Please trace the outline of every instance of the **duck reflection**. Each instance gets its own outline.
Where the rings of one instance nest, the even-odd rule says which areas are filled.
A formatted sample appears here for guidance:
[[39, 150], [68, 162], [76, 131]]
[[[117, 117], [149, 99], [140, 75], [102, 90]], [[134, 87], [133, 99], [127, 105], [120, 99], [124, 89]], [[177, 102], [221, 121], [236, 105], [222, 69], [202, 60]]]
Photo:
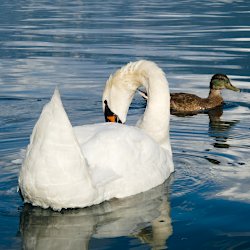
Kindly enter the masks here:
[[192, 112], [184, 113], [178, 112], [171, 110], [171, 115], [174, 115], [179, 117], [192, 116], [200, 114], [207, 114], [209, 118], [209, 122], [208, 135], [213, 138], [215, 139], [215, 143], [212, 145], [216, 148], [229, 148], [230, 146], [227, 142], [227, 141], [230, 136], [230, 131], [239, 121], [235, 120], [229, 121], [231, 120], [222, 120], [221, 118], [223, 114], [223, 110], [224, 106], [222, 105], [217, 107], [216, 107], [207, 111], [202, 112]]
[[208, 110], [209, 124], [208, 135], [211, 137], [215, 138], [215, 143], [212, 145], [216, 148], [229, 148], [230, 146], [227, 142], [227, 141], [230, 136], [230, 130], [239, 122], [236, 120], [229, 121], [223, 120], [221, 118], [223, 114], [223, 106], [219, 106], [209, 111]]
[[[123, 199], [115, 199], [96, 206], [83, 209], [64, 210], [59, 213], [48, 209], [46, 210], [28, 205], [25, 205], [20, 217], [20, 228], [23, 244], [23, 249], [49, 249], [89, 249], [89, 243], [92, 238], [111, 238], [125, 236], [138, 238], [144, 243], [148, 244], [154, 249], [160, 249], [165, 248], [167, 240], [172, 233], [172, 228], [170, 214], [170, 207], [168, 197], [169, 179], [163, 184], [147, 192]], [[105, 240], [103, 244], [107, 244]]]

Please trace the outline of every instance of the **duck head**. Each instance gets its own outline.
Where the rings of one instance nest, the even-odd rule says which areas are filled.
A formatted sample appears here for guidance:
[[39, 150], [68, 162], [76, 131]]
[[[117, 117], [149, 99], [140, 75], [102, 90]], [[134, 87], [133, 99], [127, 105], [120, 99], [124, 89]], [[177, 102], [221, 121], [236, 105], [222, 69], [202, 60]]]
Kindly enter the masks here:
[[210, 85], [210, 89], [218, 90], [227, 89], [238, 92], [241, 90], [232, 85], [229, 79], [226, 75], [222, 74], [216, 74], [211, 78]]

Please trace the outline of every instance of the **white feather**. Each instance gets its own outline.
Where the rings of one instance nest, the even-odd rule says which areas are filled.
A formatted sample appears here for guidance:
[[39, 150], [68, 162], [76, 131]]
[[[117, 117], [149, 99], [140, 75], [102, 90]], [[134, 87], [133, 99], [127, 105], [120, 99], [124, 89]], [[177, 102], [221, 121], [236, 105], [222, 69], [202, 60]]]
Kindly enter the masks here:
[[[56, 89], [51, 101], [45, 106], [34, 128], [22, 167], [19, 176], [19, 186], [25, 202], [45, 208], [50, 207], [55, 210], [65, 208], [86, 207], [114, 198], [122, 198], [146, 191], [164, 182], [173, 170], [172, 154], [169, 139], [169, 115], [167, 111], [169, 103], [169, 94], [167, 82], [163, 73], [155, 63], [144, 61], [140, 61], [127, 65], [110, 77], [106, 85], [102, 98], [109, 101], [112, 109], [117, 107], [119, 117], [125, 117], [134, 93], [142, 82], [149, 91], [148, 105], [139, 127], [127, 126], [122, 124], [106, 123], [80, 126], [72, 128], [71, 124], [63, 107], [58, 90]], [[157, 99], [154, 95], [159, 95]]]

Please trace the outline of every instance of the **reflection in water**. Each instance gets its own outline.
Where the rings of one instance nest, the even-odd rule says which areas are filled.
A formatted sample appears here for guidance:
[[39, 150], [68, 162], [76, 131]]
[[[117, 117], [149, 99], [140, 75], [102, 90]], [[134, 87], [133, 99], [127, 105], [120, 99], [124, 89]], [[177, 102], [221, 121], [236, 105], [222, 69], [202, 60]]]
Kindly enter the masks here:
[[227, 141], [229, 137], [229, 133], [232, 127], [236, 125], [239, 121], [234, 120], [230, 121], [225, 121], [220, 119], [223, 114], [223, 106], [220, 106], [208, 111], [209, 120], [209, 124], [208, 135], [214, 138], [216, 142], [212, 145], [216, 148], [229, 148], [230, 146], [227, 142]]
[[[208, 134], [216, 139], [216, 143], [214, 143], [214, 147], [217, 148], [218, 152], [224, 154], [224, 157], [227, 157], [232, 160], [229, 162], [225, 162], [219, 166], [214, 167], [212, 171], [216, 181], [222, 185], [222, 189], [217, 193], [216, 193], [215, 197], [222, 197], [231, 200], [237, 201], [241, 201], [245, 203], [250, 203], [250, 166], [246, 156], [249, 154], [249, 133], [241, 134], [238, 129], [236, 137], [231, 131], [231, 130], [235, 125], [239, 123], [239, 120], [223, 120], [220, 118], [223, 112], [222, 110], [215, 110], [215, 113], [209, 114], [210, 121]], [[230, 118], [240, 111], [236, 109], [230, 114]], [[246, 114], [249, 115], [249, 109], [250, 108], [246, 107]], [[245, 109], [240, 109], [241, 115]], [[235, 148], [241, 149], [236, 151]], [[230, 144], [226, 142], [230, 140]], [[241, 123], [243, 120], [241, 118]], [[234, 117], [237, 119], [237, 116]], [[246, 115], [246, 119], [248, 119]]]
[[[171, 111], [171, 114], [180, 117], [186, 117], [185, 121], [187, 121], [186, 125], [185, 125], [184, 120], [178, 120], [179, 126], [184, 126], [180, 129], [188, 134], [190, 138], [193, 142], [193, 149], [194, 153], [197, 157], [203, 156], [206, 160], [214, 165], [220, 165], [224, 162], [225, 164], [225, 158], [221, 158], [221, 156], [225, 157], [229, 159], [233, 157], [230, 156], [229, 149], [234, 143], [232, 140], [232, 128], [240, 121], [236, 119], [232, 120], [224, 117], [232, 117], [231, 113], [228, 109], [223, 116], [223, 110], [226, 106], [219, 106], [215, 108], [207, 111], [201, 112], [186, 113], [174, 112]], [[206, 115], [208, 115], [209, 120], [208, 127], [207, 131], [200, 127], [199, 124], [197, 125], [196, 121], [203, 121], [204, 127], [206, 126]], [[188, 130], [186, 126], [193, 126], [196, 130], [189, 129]], [[197, 135], [201, 136], [202, 133], [205, 136], [197, 138]], [[207, 141], [207, 137], [207, 135], [212, 138]], [[197, 144], [197, 148], [194, 147], [195, 143]], [[193, 116], [193, 119], [187, 119]], [[194, 136], [190, 136], [191, 132]], [[199, 116], [195, 118], [196, 114]], [[201, 154], [197, 154], [198, 151]], [[207, 145], [206, 141], [209, 143]], [[186, 145], [189, 147], [189, 144]]]
[[[223, 106], [220, 106], [207, 112], [209, 119], [208, 136], [213, 139], [213, 144], [214, 149], [206, 149], [210, 152], [204, 156], [206, 160], [213, 164], [209, 174], [205, 175], [203, 170], [202, 174], [211, 181], [212, 180], [221, 185], [221, 189], [212, 196], [218, 198], [218, 197], [235, 201], [240, 201], [246, 203], [250, 203], [250, 166], [245, 155], [249, 154], [249, 134], [241, 134], [236, 129], [237, 135], [236, 137], [232, 131], [232, 129], [240, 122], [235, 115], [238, 111], [237, 109], [227, 110], [223, 116]], [[235, 148], [241, 149], [236, 152]], [[236, 120], [229, 120], [233, 117]], [[209, 192], [209, 196], [211, 199], [211, 195]], [[248, 110], [247, 114], [249, 113], [249, 108]], [[242, 114], [243, 109], [241, 109]], [[200, 178], [200, 176], [195, 178]]]
[[215, 143], [212, 145], [216, 148], [228, 148], [231, 146], [230, 145], [226, 143], [228, 138], [229, 138], [229, 132], [232, 127], [236, 125], [239, 121], [235, 120], [229, 121], [222, 120], [221, 117], [223, 114], [223, 106], [219, 106], [212, 109], [204, 112], [193, 112], [183, 113], [171, 110], [171, 114], [177, 116], [181, 117], [190, 116], [207, 113], [209, 118], [209, 124], [208, 135], [213, 138], [215, 138]]
[[95, 206], [84, 209], [65, 210], [60, 213], [48, 209], [46, 210], [28, 205], [25, 205], [21, 214], [20, 223], [20, 230], [23, 242], [23, 249], [89, 249], [89, 242], [91, 238], [111, 238], [124, 236], [135, 237], [148, 244], [155, 249], [160, 249], [165, 248], [166, 241], [172, 233], [172, 228], [170, 214], [170, 206], [168, 200], [168, 196], [169, 180], [163, 184], [147, 192], [123, 199], [117, 199]]
[[[0, 30], [1, 37], [0, 56], [0, 86], [2, 99], [0, 108], [0, 249], [21, 249], [19, 242], [14, 245], [19, 213], [16, 208], [23, 204], [15, 189], [20, 165], [12, 165], [11, 161], [17, 159], [16, 154], [27, 145], [29, 135], [40, 110], [57, 84], [61, 90], [74, 125], [91, 123], [103, 121], [100, 102], [104, 84], [108, 75], [125, 63], [140, 59], [148, 59], [157, 62], [166, 72], [172, 92], [191, 92], [203, 96], [207, 96], [207, 83], [214, 72], [229, 74], [235, 84], [241, 88], [241, 94], [223, 93], [232, 107], [225, 106], [223, 115], [216, 121], [208, 121], [208, 116], [203, 114], [187, 118], [171, 116], [171, 141], [176, 169], [172, 186], [171, 201], [174, 234], [166, 245], [175, 249], [250, 249], [248, 216], [250, 205], [250, 159], [249, 155], [250, 129], [250, 73], [249, 69], [250, 35], [249, 0], [213, 0], [203, 1], [191, 0], [169, 1], [164, 0], [150, 1], [118, 1], [46, 0], [30, 0], [28, 1], [1, 1]], [[141, 208], [138, 213], [128, 206], [130, 215], [122, 214], [127, 211], [115, 201], [93, 209], [68, 211], [62, 215], [25, 206], [22, 216], [21, 229], [24, 249], [35, 248], [72, 248], [83, 248], [89, 238], [104, 237], [105, 224], [110, 227], [116, 224], [123, 218], [124, 223], [133, 223], [137, 226], [129, 235], [133, 235], [148, 243], [154, 238], [152, 231], [154, 214], [140, 220], [148, 222], [141, 225], [139, 221]], [[107, 229], [106, 237], [115, 237], [115, 234], [126, 235], [125, 224], [119, 228]], [[142, 103], [136, 103], [129, 119], [135, 122], [142, 111]], [[125, 237], [112, 239], [116, 247], [109, 246], [108, 249], [126, 248], [122, 244]], [[212, 244], [218, 241], [214, 233], [222, 233], [220, 240], [221, 244]], [[219, 144], [230, 144], [229, 148], [215, 147]], [[108, 219], [108, 205], [113, 225]], [[101, 240], [91, 240], [90, 247]], [[153, 208], [153, 214], [160, 209], [158, 205]], [[242, 245], [241, 241], [249, 242], [247, 246]], [[143, 200], [145, 210], [150, 210]], [[148, 248], [138, 243], [138, 248]], [[169, 232], [173, 231], [169, 223]]]

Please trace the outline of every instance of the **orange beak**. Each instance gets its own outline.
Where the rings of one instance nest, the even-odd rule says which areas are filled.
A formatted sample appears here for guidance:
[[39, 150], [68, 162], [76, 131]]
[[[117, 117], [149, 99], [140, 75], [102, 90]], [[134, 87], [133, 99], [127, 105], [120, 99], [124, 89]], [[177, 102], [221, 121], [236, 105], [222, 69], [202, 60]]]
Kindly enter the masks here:
[[116, 117], [115, 113], [114, 115], [107, 116], [106, 119], [107, 122], [116, 122], [117, 117]]
[[105, 118], [105, 121], [108, 122], [122, 123], [118, 116], [116, 114], [112, 112], [108, 106], [108, 104], [106, 100], [104, 101], [105, 107], [104, 114]]

